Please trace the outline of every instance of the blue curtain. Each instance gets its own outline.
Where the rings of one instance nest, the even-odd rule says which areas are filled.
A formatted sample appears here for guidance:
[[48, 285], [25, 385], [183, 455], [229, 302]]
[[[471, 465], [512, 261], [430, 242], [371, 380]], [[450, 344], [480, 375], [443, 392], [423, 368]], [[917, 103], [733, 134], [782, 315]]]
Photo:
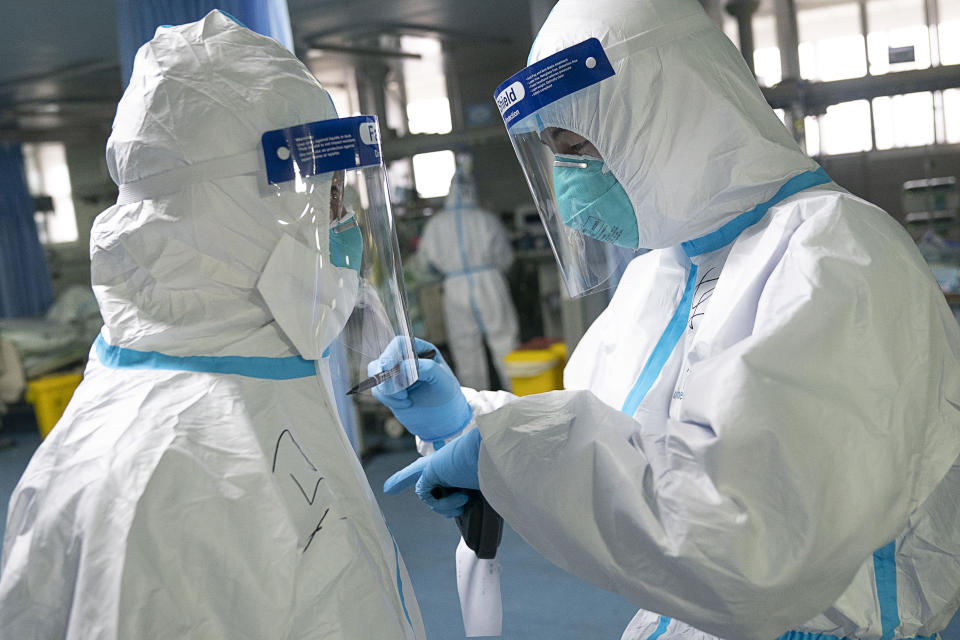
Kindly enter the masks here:
[[21, 145], [0, 145], [0, 318], [10, 318], [42, 315], [53, 302], [52, 284], [35, 223], [33, 202], [27, 188]]
[[128, 84], [136, 52], [141, 45], [152, 38], [157, 28], [162, 25], [177, 25], [199, 20], [213, 9], [220, 9], [254, 31], [275, 39], [293, 52], [293, 41], [288, 9], [286, 0], [117, 0], [118, 16], [118, 36], [123, 82], [124, 87]]

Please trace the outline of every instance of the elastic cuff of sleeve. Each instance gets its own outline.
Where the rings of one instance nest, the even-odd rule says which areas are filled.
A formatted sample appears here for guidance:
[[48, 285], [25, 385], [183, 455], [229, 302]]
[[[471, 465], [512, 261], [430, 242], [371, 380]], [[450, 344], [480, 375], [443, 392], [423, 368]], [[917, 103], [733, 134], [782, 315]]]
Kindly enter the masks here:
[[[469, 420], [465, 426], [461, 430], [446, 438], [434, 441], [428, 441], [422, 440], [418, 435], [416, 438], [417, 451], [422, 456], [430, 455], [440, 448], [472, 429], [476, 429], [477, 425], [474, 413], [471, 408], [471, 415]], [[435, 446], [435, 442], [440, 444], [440, 446]]]

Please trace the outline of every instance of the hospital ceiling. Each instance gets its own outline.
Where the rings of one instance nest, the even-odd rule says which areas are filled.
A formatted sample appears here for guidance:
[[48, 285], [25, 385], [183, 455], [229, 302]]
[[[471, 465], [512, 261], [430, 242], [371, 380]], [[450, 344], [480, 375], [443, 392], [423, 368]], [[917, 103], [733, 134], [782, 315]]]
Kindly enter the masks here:
[[[57, 0], [6, 1], [4, 5], [6, 16], [0, 25], [0, 140], [62, 139], [83, 138], [103, 141], [107, 134], [121, 91], [116, 28], [116, 0], [87, 0], [81, 3]], [[377, 57], [383, 48], [379, 35], [434, 35], [451, 45], [476, 51], [478, 64], [498, 64], [505, 58], [522, 60], [532, 38], [528, 4], [519, 0], [486, 0], [477, 3], [464, 0], [288, 0], [297, 52], [302, 57], [311, 45], [322, 48], [322, 55], [332, 66], [346, 58], [361, 64]], [[798, 0], [798, 6], [839, 2], [840, 0]], [[763, 0], [761, 12], [773, 1]]]
[[[77, 139], [103, 140], [107, 134], [122, 90], [118, 60], [115, 0], [88, 0], [84, 2], [66, 2], [62, 0], [32, 0], [28, 2], [5, 2], [6, 17], [0, 25], [0, 140]], [[377, 57], [376, 35], [433, 35], [459, 47], [513, 47], [522, 59], [532, 37], [527, 4], [512, 0], [486, 0], [481, 3], [452, 0], [288, 0], [297, 52], [302, 58], [310, 44], [326, 48], [321, 55], [333, 65], [347, 58], [361, 64]], [[518, 7], [522, 7], [520, 20], [516, 14]]]

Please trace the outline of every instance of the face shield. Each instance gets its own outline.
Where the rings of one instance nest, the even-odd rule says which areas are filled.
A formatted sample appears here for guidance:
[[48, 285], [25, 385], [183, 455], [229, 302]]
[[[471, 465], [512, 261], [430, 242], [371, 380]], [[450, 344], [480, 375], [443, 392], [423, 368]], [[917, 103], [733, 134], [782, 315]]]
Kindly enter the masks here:
[[367, 365], [391, 345], [401, 353], [395, 373], [385, 384], [391, 394], [412, 384], [418, 377], [417, 358], [413, 348], [397, 239], [379, 140], [377, 120], [371, 115], [315, 122], [265, 133], [261, 138], [268, 190], [279, 202], [277, 223], [285, 233], [260, 279], [271, 284], [259, 287], [278, 323], [305, 357], [322, 357], [339, 334], [346, 349], [350, 386], [366, 377]]
[[614, 75], [614, 71], [599, 41], [590, 39], [537, 62], [511, 77], [498, 87], [495, 98], [545, 228], [568, 292], [572, 298], [602, 290], [610, 286], [614, 275], [621, 272], [637, 248], [638, 234], [637, 220], [630, 199], [592, 142], [563, 124], [572, 104], [582, 92]]

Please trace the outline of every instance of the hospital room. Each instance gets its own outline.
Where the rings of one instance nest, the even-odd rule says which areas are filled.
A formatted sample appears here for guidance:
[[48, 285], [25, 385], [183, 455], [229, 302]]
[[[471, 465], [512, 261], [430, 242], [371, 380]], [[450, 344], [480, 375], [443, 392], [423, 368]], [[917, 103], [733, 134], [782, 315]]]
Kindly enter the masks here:
[[8, 3], [0, 34], [0, 638], [12, 640], [458, 640], [960, 640], [960, 0], [36, 0]]

